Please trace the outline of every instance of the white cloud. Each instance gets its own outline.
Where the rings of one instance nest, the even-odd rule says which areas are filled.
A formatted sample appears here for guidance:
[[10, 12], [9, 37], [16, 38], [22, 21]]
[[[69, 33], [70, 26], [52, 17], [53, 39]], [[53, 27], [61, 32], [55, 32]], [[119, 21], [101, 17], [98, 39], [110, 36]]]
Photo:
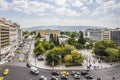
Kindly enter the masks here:
[[79, 7], [83, 6], [82, 0], [68, 0], [71, 5], [75, 7]]
[[10, 4], [4, 0], [0, 0], [0, 10], [7, 10], [9, 8]]
[[40, 14], [41, 12], [45, 12], [47, 8], [48, 9], [52, 9], [55, 7], [51, 5], [50, 4], [36, 1], [33, 1], [29, 2], [28, 0], [24, 0], [18, 1], [19, 0], [14, 0], [12, 5], [12, 9], [25, 12], [26, 13], [33, 13]]
[[51, 2], [56, 4], [60, 6], [68, 6], [67, 1], [68, 0], [48, 0]]
[[99, 5], [92, 14], [93, 15], [101, 15], [105, 16], [110, 15], [108, 16], [112, 15], [115, 15], [116, 16], [120, 15], [120, 4], [115, 2], [115, 0], [96, 0], [96, 1]]
[[79, 16], [81, 14], [76, 12], [76, 11], [69, 9], [65, 7], [59, 7], [61, 8], [56, 8], [55, 12], [56, 10], [56, 14], [57, 13], [61, 15], [70, 16]]
[[[93, 0], [82, 0], [87, 4], [92, 4], [93, 2]], [[99, 1], [100, 1], [101, 0], [99, 0]]]
[[86, 14], [90, 13], [90, 10], [89, 12], [88, 7], [82, 7], [81, 10], [82, 10], [84, 14]]

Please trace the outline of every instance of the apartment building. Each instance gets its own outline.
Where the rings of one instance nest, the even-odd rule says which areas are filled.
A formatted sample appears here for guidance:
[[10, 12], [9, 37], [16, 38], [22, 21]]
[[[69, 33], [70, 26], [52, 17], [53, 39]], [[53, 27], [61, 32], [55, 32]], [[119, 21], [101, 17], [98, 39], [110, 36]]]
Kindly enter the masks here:
[[111, 39], [110, 36], [110, 30], [108, 29], [104, 29], [106, 30], [102, 30], [102, 40], [110, 40]]
[[7, 55], [9, 53], [10, 49], [10, 41], [9, 28], [9, 23], [7, 23], [5, 19], [1, 18], [0, 21], [0, 60], [6, 56], [4, 55]]
[[118, 45], [120, 45], [120, 29], [112, 29], [110, 32], [110, 36], [111, 40], [112, 40]]
[[83, 34], [85, 39], [90, 42], [94, 42], [102, 39], [102, 33], [101, 29], [88, 29], [83, 33], [85, 34]]
[[11, 55], [15, 55], [13, 53], [16, 49], [18, 45], [18, 36], [22, 36], [19, 34], [18, 33], [19, 28], [20, 30], [20, 26], [17, 24], [9, 20], [7, 20], [4, 18], [0, 18], [0, 61], [5, 59]]
[[120, 28], [118, 29], [86, 29], [84, 32], [84, 37], [87, 41], [92, 42], [103, 40], [112, 40], [118, 45], [120, 45]]

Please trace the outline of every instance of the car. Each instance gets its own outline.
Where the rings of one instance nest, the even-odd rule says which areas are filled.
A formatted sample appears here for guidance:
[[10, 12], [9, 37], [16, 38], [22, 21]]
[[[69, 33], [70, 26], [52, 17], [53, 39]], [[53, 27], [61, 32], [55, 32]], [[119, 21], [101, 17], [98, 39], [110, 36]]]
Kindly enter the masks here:
[[55, 71], [54, 72], [53, 70], [52, 75], [59, 75], [59, 72]]
[[39, 80], [46, 80], [48, 79], [44, 77], [46, 76], [41, 76], [40, 75]]
[[75, 79], [80, 79], [81, 77], [81, 76], [76, 74], [72, 77]]
[[68, 80], [68, 77], [64, 75], [63, 74], [60, 78], [62, 79], [60, 80]]
[[59, 80], [54, 76], [52, 76], [51, 80]]
[[81, 70], [81, 75], [84, 75], [82, 76], [88, 75], [88, 71], [87, 70], [83, 70], [82, 72]]
[[72, 71], [71, 74], [73, 77], [76, 73], [76, 71]]
[[3, 75], [7, 75], [9, 73], [9, 69], [8, 68], [4, 70]]
[[80, 72], [78, 71], [72, 71], [71, 74], [73, 77], [75, 74], [80, 75]]
[[60, 74], [62, 75], [69, 76], [69, 72], [65, 71], [61, 71]]
[[39, 74], [39, 70], [35, 67], [31, 66], [33, 67], [30, 67], [31, 72], [37, 75]]
[[30, 68], [31, 66], [31, 64], [30, 63], [26, 63], [26, 66]]
[[4, 80], [4, 77], [0, 77], [0, 80]]
[[43, 61], [44, 59], [42, 55], [40, 55], [40, 57], [39, 55], [37, 59], [40, 61]]
[[86, 74], [85, 79], [93, 79], [93, 77], [89, 75], [87, 75]]
[[18, 58], [18, 61], [21, 62], [24, 60], [22, 58]]

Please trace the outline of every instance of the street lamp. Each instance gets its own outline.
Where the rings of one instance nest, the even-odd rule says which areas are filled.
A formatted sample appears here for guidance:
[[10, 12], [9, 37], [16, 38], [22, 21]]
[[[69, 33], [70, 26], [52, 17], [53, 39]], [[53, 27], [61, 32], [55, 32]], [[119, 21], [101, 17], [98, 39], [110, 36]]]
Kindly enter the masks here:
[[36, 60], [37, 56], [35, 54], [35, 68], [36, 66]]
[[52, 70], [54, 70], [54, 56], [52, 52], [52, 60], [53, 58], [52, 66]]

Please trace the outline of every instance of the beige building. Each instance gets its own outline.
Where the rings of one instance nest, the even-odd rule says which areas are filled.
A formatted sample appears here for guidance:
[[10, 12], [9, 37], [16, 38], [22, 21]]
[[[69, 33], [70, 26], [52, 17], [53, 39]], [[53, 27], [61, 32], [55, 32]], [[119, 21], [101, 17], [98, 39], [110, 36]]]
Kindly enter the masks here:
[[110, 30], [103, 30], [102, 35], [102, 40], [110, 40]]
[[13, 55], [13, 53], [16, 49], [18, 45], [18, 36], [20, 36], [18, 33], [19, 28], [20, 30], [20, 26], [17, 24], [9, 20], [7, 20], [4, 18], [0, 18], [0, 62], [2, 60], [6, 60], [8, 56], [9, 57], [11, 55]]
[[47, 42], [48, 41], [49, 41], [50, 34], [57, 35], [59, 36], [60, 34], [60, 30], [52, 30], [49, 29], [45, 30], [37, 30], [36, 33], [36, 37], [39, 33], [43, 38], [41, 38], [41, 40], [42, 42], [45, 38]]
[[37, 36], [39, 32], [41, 36], [49, 35], [52, 34], [50, 33], [55, 34], [59, 36], [60, 34], [60, 30], [52, 30], [49, 29], [45, 30], [37, 30], [36, 33]]
[[4, 18], [1, 18], [0, 21], [0, 60], [4, 58], [6, 54], [7, 55], [9, 53], [10, 47], [10, 39], [9, 30], [10, 32], [9, 27], [9, 22], [8, 24]]

